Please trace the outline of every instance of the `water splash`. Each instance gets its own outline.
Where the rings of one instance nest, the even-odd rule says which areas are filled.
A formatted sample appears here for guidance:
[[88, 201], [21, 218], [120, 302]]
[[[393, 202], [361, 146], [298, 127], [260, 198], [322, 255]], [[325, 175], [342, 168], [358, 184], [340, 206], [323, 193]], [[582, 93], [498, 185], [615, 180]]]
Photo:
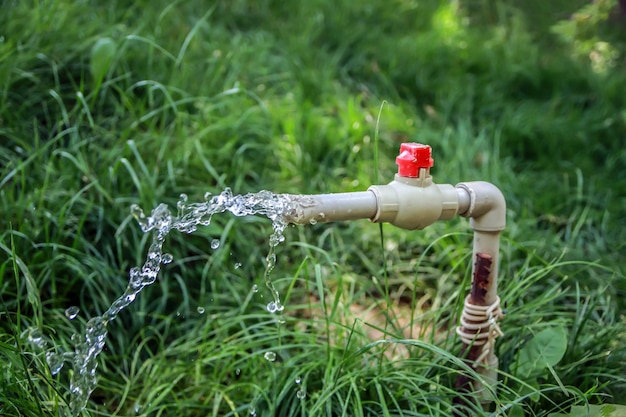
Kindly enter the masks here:
[[[141, 267], [130, 268], [128, 284], [123, 294], [100, 316], [94, 317], [88, 321], [83, 335], [74, 337], [75, 349], [72, 360], [74, 371], [70, 383], [70, 411], [75, 417], [84, 409], [91, 394], [96, 386], [97, 358], [104, 348], [108, 324], [117, 317], [120, 312], [133, 302], [142, 289], [155, 282], [162, 265], [173, 262], [172, 255], [162, 250], [167, 235], [173, 230], [189, 234], [197, 230], [198, 226], [206, 226], [210, 224], [214, 214], [229, 212], [236, 216], [261, 215], [268, 217], [272, 222], [273, 231], [269, 239], [269, 248], [264, 276], [265, 282], [274, 299], [267, 308], [271, 313], [283, 310], [279, 294], [269, 277], [276, 263], [275, 247], [284, 241], [283, 233], [288, 224], [287, 219], [297, 217], [302, 205], [298, 196], [276, 194], [266, 191], [234, 196], [229, 188], [217, 195], [205, 194], [205, 201], [200, 203], [188, 203], [188, 197], [182, 193], [177, 204], [177, 216], [172, 215], [166, 204], [160, 204], [147, 217], [138, 205], [131, 206], [131, 213], [138, 222], [143, 232], [153, 232], [152, 239], [145, 262]], [[54, 371], [60, 369], [58, 360], [54, 360], [51, 367]], [[211, 242], [212, 249], [219, 248], [219, 239]]]

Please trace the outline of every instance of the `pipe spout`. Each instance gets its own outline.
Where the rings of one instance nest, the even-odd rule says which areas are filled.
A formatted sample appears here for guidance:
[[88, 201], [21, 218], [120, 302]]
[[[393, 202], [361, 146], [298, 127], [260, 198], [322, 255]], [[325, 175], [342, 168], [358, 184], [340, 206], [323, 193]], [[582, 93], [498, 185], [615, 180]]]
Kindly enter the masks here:
[[318, 222], [326, 222], [345, 221], [363, 219], [372, 219], [375, 215], [377, 211], [377, 203], [375, 194], [369, 190], [364, 192], [342, 193], [311, 195], [302, 195], [292, 196], [292, 200], [296, 203], [297, 209], [285, 216], [286, 220], [291, 223], [301, 225], [310, 224], [314, 224]]

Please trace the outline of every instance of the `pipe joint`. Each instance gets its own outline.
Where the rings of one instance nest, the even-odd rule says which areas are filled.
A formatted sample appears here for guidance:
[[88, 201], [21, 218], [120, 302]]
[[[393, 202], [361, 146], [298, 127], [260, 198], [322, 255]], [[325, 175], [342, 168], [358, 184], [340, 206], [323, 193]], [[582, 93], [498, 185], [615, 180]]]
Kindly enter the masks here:
[[455, 216], [458, 211], [459, 203], [458, 193], [452, 185], [438, 185], [433, 183], [427, 169], [421, 168], [418, 177], [414, 178], [407, 177], [396, 174], [394, 181], [386, 185], [377, 185], [369, 187], [368, 191], [373, 192], [376, 197], [377, 207], [375, 215], [370, 219], [374, 222], [387, 222], [401, 228], [409, 230], [422, 229], [438, 220], [450, 219]]
[[459, 215], [470, 218], [470, 225], [474, 231], [489, 232], [498, 232], [504, 230], [506, 222], [506, 202], [502, 193], [496, 186], [490, 183], [482, 181], [458, 183], [456, 187], [459, 197], [459, 201], [463, 202]]

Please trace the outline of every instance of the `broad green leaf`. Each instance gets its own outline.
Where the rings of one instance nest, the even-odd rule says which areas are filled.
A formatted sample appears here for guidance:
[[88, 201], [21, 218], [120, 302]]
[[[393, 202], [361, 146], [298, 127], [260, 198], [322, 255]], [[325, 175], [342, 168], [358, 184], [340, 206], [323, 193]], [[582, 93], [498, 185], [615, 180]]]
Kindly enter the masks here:
[[525, 381], [530, 386], [522, 385], [519, 393], [520, 396], [527, 396], [534, 402], [539, 401], [540, 397], [540, 389], [539, 384], [536, 378]]
[[514, 404], [508, 412], [507, 417], [525, 417], [526, 413], [525, 415], [524, 409], [521, 405], [517, 404]]
[[559, 326], [552, 328], [547, 328], [536, 334], [531, 340], [526, 343], [518, 353], [516, 374], [519, 378], [526, 379], [539, 374], [548, 367], [555, 366], [562, 358], [565, 353], [567, 346], [567, 335], [564, 327]]

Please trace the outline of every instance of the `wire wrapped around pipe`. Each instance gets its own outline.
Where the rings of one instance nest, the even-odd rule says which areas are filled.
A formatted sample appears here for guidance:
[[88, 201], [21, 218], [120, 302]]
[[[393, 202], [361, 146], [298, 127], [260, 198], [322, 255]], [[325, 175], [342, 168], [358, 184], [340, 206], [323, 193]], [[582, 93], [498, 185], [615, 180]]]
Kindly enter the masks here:
[[504, 335], [496, 321], [504, 316], [501, 309], [499, 296], [491, 305], [483, 306], [475, 305], [470, 302], [469, 295], [465, 300], [463, 309], [460, 321], [461, 325], [457, 327], [456, 331], [465, 345], [483, 346], [481, 353], [476, 360], [472, 367], [476, 368], [481, 363], [486, 364], [487, 357], [494, 347], [496, 338]]

